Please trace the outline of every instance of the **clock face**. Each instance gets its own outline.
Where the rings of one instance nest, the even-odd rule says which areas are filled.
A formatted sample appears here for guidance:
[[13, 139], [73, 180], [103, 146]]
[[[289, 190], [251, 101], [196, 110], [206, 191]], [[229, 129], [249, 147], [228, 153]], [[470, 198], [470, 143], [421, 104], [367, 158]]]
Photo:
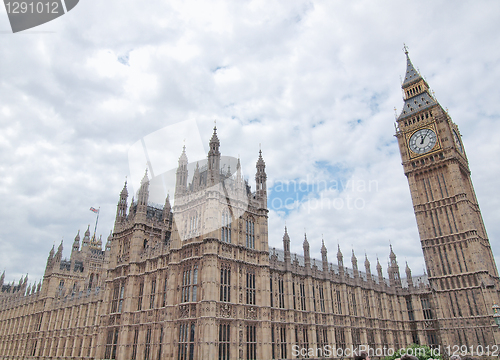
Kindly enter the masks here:
[[453, 134], [454, 141], [458, 150], [463, 153], [463, 149], [461, 144], [460, 139], [456, 131], [454, 129], [453, 131], [452, 130]]
[[429, 152], [436, 145], [437, 139], [435, 132], [433, 130], [426, 128], [419, 130], [412, 134], [409, 141], [409, 146], [410, 150], [417, 154], [423, 154]]

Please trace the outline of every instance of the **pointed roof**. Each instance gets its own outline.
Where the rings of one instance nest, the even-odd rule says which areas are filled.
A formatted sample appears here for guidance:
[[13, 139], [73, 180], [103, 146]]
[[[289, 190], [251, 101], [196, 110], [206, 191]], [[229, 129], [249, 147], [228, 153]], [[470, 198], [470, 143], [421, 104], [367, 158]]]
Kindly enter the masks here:
[[[398, 118], [398, 120], [411, 116], [423, 110], [431, 107], [437, 104], [437, 102], [429, 92], [427, 83], [424, 79], [425, 88], [414, 95], [406, 96], [403, 108]], [[404, 48], [407, 61], [407, 67], [404, 81], [402, 85], [403, 90], [409, 87], [423, 79], [413, 65], [409, 57], [406, 45]]]
[[143, 179], [141, 181], [141, 186], [147, 183], [149, 183], [148, 170], [146, 167], [144, 178], [143, 176]]
[[74, 242], [76, 243], [80, 241], [80, 237], [79, 232], [80, 234], [80, 230], [78, 230], [77, 235], [75, 237]]
[[259, 150], [259, 157], [257, 162], [257, 166], [264, 166], [265, 168], [265, 163], [262, 156], [262, 152], [263, 151]]
[[58, 253], [61, 252], [62, 252], [63, 248], [63, 240], [61, 240], [61, 242], [58, 248]]
[[394, 253], [392, 248], [392, 244], [390, 244], [390, 256], [389, 254], [391, 261], [396, 259], [396, 257], [395, 253]]
[[406, 269], [405, 270], [407, 274], [410, 273], [411, 275], [411, 270], [407, 262], [406, 263]]
[[417, 70], [416, 70], [411, 61], [408, 54], [408, 48], [405, 46], [404, 48], [407, 61], [407, 66], [405, 76], [405, 78], [402, 85], [403, 88], [407, 87], [417, 82], [422, 79], [422, 77]]
[[321, 250], [322, 254], [323, 252], [327, 252], [327, 249], [324, 243], [324, 239], [322, 239], [322, 245]]
[[337, 258], [343, 258], [343, 255], [340, 248], [340, 247], [339, 243], [338, 246]]
[[357, 262], [357, 256], [356, 258], [353, 248], [352, 250], [352, 254], [351, 261], [353, 262]]
[[90, 224], [89, 224], [87, 229], [84, 235], [85, 238], [89, 238], [90, 236]]
[[124, 186], [121, 192], [122, 197], [125, 196], [123, 197], [128, 197], [127, 182], [128, 181], [125, 181]]
[[287, 231], [287, 227], [285, 225], [285, 230], [283, 238], [283, 240], [290, 241], [290, 239]]
[[367, 257], [367, 255], [365, 252], [365, 267], [369, 268], [370, 267], [370, 263]]
[[303, 245], [304, 249], [305, 247], [309, 248], [309, 243], [307, 239], [307, 235], [305, 233], [304, 243], [303, 241]]
[[53, 247], [51, 249], [49, 253], [49, 257], [53, 257], [55, 253], [55, 245], [53, 245]]
[[188, 162], [188, 160], [186, 152], [186, 147], [184, 144], [183, 149], [183, 150], [180, 157], [179, 158], [179, 164], [187, 164]]
[[217, 129], [215, 125], [214, 127], [214, 131], [212, 137], [210, 141], [210, 145], [211, 144], [215, 143], [218, 144], [220, 143], [218, 138], [217, 135], [217, 131], [216, 133]]

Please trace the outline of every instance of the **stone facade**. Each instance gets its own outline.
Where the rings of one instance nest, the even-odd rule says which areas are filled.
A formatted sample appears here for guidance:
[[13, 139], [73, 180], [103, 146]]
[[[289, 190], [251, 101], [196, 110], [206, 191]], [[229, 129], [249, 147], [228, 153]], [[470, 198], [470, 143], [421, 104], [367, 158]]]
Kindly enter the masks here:
[[[256, 163], [256, 191], [252, 191], [242, 176], [239, 159], [232, 173], [230, 166], [222, 170], [219, 138], [214, 128], [206, 164], [197, 165], [191, 177], [188, 172], [188, 161], [185, 148], [179, 159], [173, 208], [168, 196], [163, 207], [149, 202], [150, 182], [146, 172], [137, 195], [128, 208], [127, 183], [120, 194], [114, 228], [105, 245], [87, 230], [81, 245], [79, 235], [75, 238], [70, 259], [62, 260], [62, 244], [49, 255], [43, 283], [28, 287], [26, 277], [17, 284], [4, 284], [4, 274], [0, 279], [0, 359], [207, 359], [287, 359], [299, 357], [293, 348], [346, 349], [363, 345], [373, 348], [400, 348], [414, 343], [434, 345], [498, 345], [498, 330], [493, 325], [491, 306], [498, 298], [498, 276], [470, 180], [465, 153], [457, 151], [460, 140], [453, 141], [451, 130], [459, 131], [428, 92], [425, 80], [403, 84], [408, 105], [416, 97], [425, 104], [420, 111], [402, 113], [398, 120], [397, 134], [415, 208], [428, 274], [414, 277], [407, 265], [402, 279], [397, 260], [391, 246], [387, 278], [383, 277], [381, 264], [377, 262], [375, 275], [367, 258], [360, 272], [355, 253], [351, 253], [351, 267], [345, 267], [342, 251], [338, 247], [336, 264], [329, 263], [326, 245], [321, 248], [322, 260], [311, 259], [306, 234], [303, 240], [303, 255], [290, 254], [290, 237], [285, 227], [282, 249], [268, 249], [267, 173], [261, 152]], [[439, 134], [432, 148], [419, 152], [419, 145], [408, 148], [413, 136], [423, 125]], [[410, 76], [418, 76], [408, 58]], [[339, 353], [330, 357], [350, 357], [349, 352]], [[318, 351], [309, 358], [329, 356]]]

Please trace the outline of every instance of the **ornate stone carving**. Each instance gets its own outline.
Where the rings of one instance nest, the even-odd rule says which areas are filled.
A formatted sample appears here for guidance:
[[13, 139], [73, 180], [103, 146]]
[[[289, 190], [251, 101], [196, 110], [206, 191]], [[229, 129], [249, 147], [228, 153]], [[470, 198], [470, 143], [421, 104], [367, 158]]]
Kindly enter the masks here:
[[257, 309], [254, 307], [248, 307], [246, 313], [246, 318], [249, 319], [257, 319]]
[[181, 305], [179, 308], [179, 318], [184, 318], [189, 317], [189, 305]]
[[232, 317], [232, 306], [228, 304], [221, 304], [219, 308], [219, 315], [224, 318], [228, 318]]

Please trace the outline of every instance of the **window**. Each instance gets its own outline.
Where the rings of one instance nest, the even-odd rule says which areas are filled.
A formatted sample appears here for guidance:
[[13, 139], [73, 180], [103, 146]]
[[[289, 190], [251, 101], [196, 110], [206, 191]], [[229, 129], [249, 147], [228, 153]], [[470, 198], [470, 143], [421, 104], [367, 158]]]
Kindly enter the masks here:
[[189, 222], [190, 222], [189, 231], [191, 232], [195, 232], [198, 230], [199, 222], [199, 217], [197, 212], [193, 212], [195, 213], [191, 214]]
[[255, 360], [257, 359], [256, 354], [256, 344], [257, 346], [256, 337], [256, 326], [254, 325], [247, 325], [246, 328], [246, 356], [247, 354], [246, 359], [249, 360]]
[[256, 293], [255, 286], [255, 272], [250, 270], [248, 270], [246, 276], [246, 303], [251, 305], [255, 305], [256, 304], [255, 293]]
[[138, 311], [142, 310], [142, 300], [144, 288], [144, 284], [142, 281], [139, 285], [139, 289], [138, 302], [137, 309]]
[[342, 315], [342, 296], [340, 290], [337, 290], [336, 292], [337, 300], [338, 314]]
[[163, 307], [167, 306], [166, 305], [167, 291], [167, 277], [165, 276], [163, 292], [162, 308]]
[[221, 323], [219, 326], [219, 360], [229, 360], [230, 356], [230, 325], [225, 323]]
[[105, 351], [105, 359], [116, 359], [116, 354], [118, 338], [118, 328], [116, 328], [108, 330], [107, 335]]
[[[304, 349], [309, 349], [308, 337], [307, 328], [302, 326], [296, 326], [295, 329], [295, 342], [299, 347], [299, 349], [306, 348]], [[308, 357], [307, 354], [306, 357]]]
[[111, 307], [111, 313], [117, 313], [118, 303], [119, 292], [120, 290], [118, 285], [116, 285], [113, 290], [112, 296]]
[[345, 335], [344, 330], [343, 328], [336, 328], [335, 331], [336, 345], [337, 349], [345, 349], [346, 347]]
[[287, 359], [287, 351], [286, 330], [286, 326], [282, 325], [272, 326], [271, 338], [272, 346], [272, 359]]
[[278, 304], [279, 308], [284, 308], [284, 282], [283, 277], [281, 274], [278, 278]]
[[162, 353], [162, 347], [164, 332], [163, 327], [161, 327], [160, 330], [160, 336], [158, 352], [158, 357], [157, 357], [159, 360], [163, 358], [161, 357]]
[[231, 216], [228, 210], [224, 210], [222, 213], [222, 219], [221, 224], [222, 222], [221, 233], [221, 239], [222, 241], [227, 243], [231, 243]]
[[[432, 310], [431, 311], [430, 300], [427, 298], [422, 298], [421, 300], [421, 304], [422, 306], [424, 319], [427, 320], [433, 319]], [[432, 343], [434, 343], [433, 341]]]
[[406, 298], [406, 304], [408, 313], [409, 321], [415, 321], [414, 314], [411, 297], [409, 296], [407, 297]]
[[254, 249], [255, 247], [254, 225], [254, 224], [253, 220], [249, 219], [250, 220], [246, 220], [246, 246], [249, 248]]
[[134, 332], [134, 336], [132, 348], [132, 353], [131, 360], [136, 360], [137, 352], [138, 339], [139, 333], [139, 329], [135, 329]]
[[273, 300], [273, 295], [274, 297], [273, 290], [273, 285], [272, 287], [273, 282], [272, 275], [270, 278], [270, 306], [273, 307], [274, 307]]
[[195, 327], [195, 323], [181, 323], [179, 326], [179, 339], [178, 360], [194, 360], [194, 349]]
[[225, 302], [230, 302], [230, 296], [231, 274], [231, 270], [229, 265], [222, 265], [221, 270], [220, 291], [220, 301]]
[[156, 279], [153, 279], [151, 285], [150, 303], [150, 309], [153, 309], [154, 307], [155, 298], [156, 286]]
[[318, 310], [316, 308], [316, 302], [315, 289], [314, 282], [312, 285], [312, 291], [313, 303], [314, 311]]
[[320, 310], [321, 312], [325, 312], [325, 303], [324, 298], [323, 285], [319, 285], [318, 291], [319, 289], [320, 306]]
[[198, 271], [198, 266], [194, 265], [192, 269], [190, 268], [185, 269], [183, 273], [182, 290], [181, 298], [181, 302], [197, 301], [197, 293]]
[[[358, 347], [361, 345], [360, 330], [359, 328], [353, 328], [351, 329], [352, 339], [354, 347]], [[399, 349], [399, 346], [396, 347]]]
[[317, 326], [316, 329], [316, 336], [318, 348], [322, 351], [324, 350], [327, 344], [328, 346], [328, 339], [327, 328], [323, 326]]
[[370, 298], [370, 294], [368, 293], [366, 293], [364, 299], [365, 297], [365, 303], [364, 301], [365, 309], [365, 314], [363, 314], [367, 317], [371, 317], [371, 311]]
[[118, 284], [114, 287], [113, 292], [113, 296], [111, 302], [111, 313], [122, 312], [123, 302], [123, 298], [125, 291], [125, 286], [123, 285]]
[[352, 292], [350, 289], [349, 292], [350, 297], [349, 295], [350, 304], [349, 302], [351, 313], [351, 315], [357, 316], [357, 308], [355, 292]]
[[151, 345], [151, 327], [148, 327], [146, 333], [145, 347], [144, 360], [149, 360], [150, 351]]
[[300, 310], [306, 311], [306, 303], [305, 290], [305, 286], [303, 282], [302, 281], [299, 285], [300, 293], [300, 303], [301, 307]]
[[295, 282], [292, 282], [292, 286], [293, 298], [293, 306], [294, 310], [298, 309], [296, 307], [296, 295], [295, 286]]

